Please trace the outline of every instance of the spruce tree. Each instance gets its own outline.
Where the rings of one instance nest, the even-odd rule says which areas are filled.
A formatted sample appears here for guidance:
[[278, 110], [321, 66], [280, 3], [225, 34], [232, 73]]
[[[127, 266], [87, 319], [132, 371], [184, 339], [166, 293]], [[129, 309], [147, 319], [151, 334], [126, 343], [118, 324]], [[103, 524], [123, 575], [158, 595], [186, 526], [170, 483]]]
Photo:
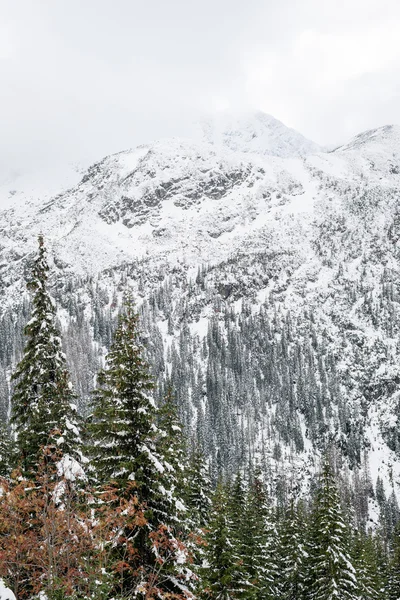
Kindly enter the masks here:
[[389, 559], [387, 551], [387, 540], [382, 538], [382, 532], [376, 532], [373, 539], [375, 548], [375, 557], [377, 572], [377, 576], [380, 583], [380, 593], [382, 598], [386, 599], [388, 594], [389, 584], [389, 571], [390, 573], [389, 564]]
[[152, 394], [154, 385], [145, 356], [145, 350], [140, 340], [139, 319], [132, 300], [128, 298], [119, 319], [113, 342], [106, 358], [105, 368], [98, 374], [97, 385], [93, 398], [93, 409], [89, 421], [90, 446], [89, 451], [99, 484], [113, 482], [121, 494], [132, 491], [131, 482], [135, 484], [135, 493], [140, 503], [147, 503], [147, 516], [154, 527], [161, 523], [169, 525], [177, 521], [177, 513], [184, 510], [183, 504], [178, 497], [182, 487], [184, 453], [183, 449], [182, 432], [171, 397], [167, 399], [159, 414]]
[[398, 600], [400, 597], [400, 522], [396, 527], [391, 540], [391, 548], [389, 565], [388, 572], [388, 598], [391, 600]]
[[31, 318], [24, 330], [27, 339], [22, 359], [17, 366], [12, 378], [15, 383], [12, 399], [12, 413], [11, 422], [16, 432], [19, 461], [26, 475], [32, 475], [38, 464], [42, 450], [50, 447], [52, 455], [68, 455], [75, 460], [82, 460], [79, 421], [75, 399], [61, 346], [60, 333], [56, 323], [56, 310], [47, 288], [49, 270], [43, 236], [39, 235], [39, 251], [33, 265], [32, 276], [27, 285], [29, 291], [33, 293]]
[[14, 449], [12, 440], [8, 429], [7, 424], [0, 421], [0, 477], [6, 477], [10, 474], [11, 470], [11, 461]]
[[[88, 427], [91, 437], [90, 452], [99, 490], [111, 484], [118, 498], [136, 501], [138, 506], [143, 508], [146, 525], [137, 532], [127, 527], [122, 537], [134, 543], [135, 552], [128, 551], [126, 542], [116, 545], [113, 552], [120, 557], [121, 563], [127, 564], [133, 573], [157, 573], [162, 582], [162, 588], [166, 594], [179, 593], [177, 581], [183, 577], [192, 578], [186, 563], [187, 558], [176, 536], [179, 522], [177, 514], [185, 508], [175, 494], [176, 479], [173, 471], [176, 464], [172, 449], [165, 444], [168, 439], [170, 445], [172, 432], [176, 435], [175, 422], [168, 408], [161, 419], [167, 427], [167, 431], [161, 431], [157, 424], [157, 409], [151, 393], [154, 386], [144, 354], [144, 348], [140, 340], [138, 316], [129, 297], [121, 314], [111, 347], [106, 359], [106, 366], [99, 374], [93, 400], [93, 409]], [[159, 564], [154, 541], [161, 530], [170, 547], [169, 559]], [[132, 581], [128, 577], [120, 590], [125, 594], [136, 593]], [[167, 458], [160, 453], [165, 451]], [[169, 423], [167, 415], [172, 419]]]
[[246, 562], [246, 558], [253, 554], [253, 540], [251, 536], [251, 526], [248, 520], [249, 514], [247, 508], [247, 496], [244, 484], [240, 473], [238, 473], [233, 483], [229, 488], [229, 497], [228, 508], [232, 525], [231, 528], [231, 536], [240, 569], [237, 574], [241, 574], [236, 583], [240, 587], [243, 597], [249, 597], [253, 595], [255, 591], [254, 583], [250, 581], [249, 566]]
[[244, 530], [246, 527], [245, 517], [246, 499], [246, 494], [241, 473], [238, 473], [233, 483], [229, 487], [229, 498], [228, 507], [232, 518], [233, 526], [232, 532], [236, 546], [241, 555], [243, 553], [244, 535]]
[[278, 560], [277, 533], [272, 511], [261, 476], [260, 470], [257, 469], [247, 495], [242, 528], [242, 541], [243, 564], [246, 575], [249, 596], [259, 599], [271, 599], [278, 596], [280, 576]]
[[310, 591], [309, 596], [311, 600], [355, 600], [357, 596], [357, 582], [355, 569], [351, 561], [349, 549], [350, 535], [343, 518], [337, 489], [333, 474], [328, 460], [325, 460], [319, 488], [317, 492], [315, 507], [313, 514], [312, 535], [311, 540], [309, 568], [309, 579]]
[[268, 592], [274, 588], [274, 579], [271, 575], [271, 568], [269, 552], [272, 532], [270, 520], [270, 512], [263, 483], [257, 472], [246, 495], [245, 504], [242, 513], [239, 517], [241, 525], [241, 539], [240, 550], [243, 563], [243, 568], [246, 578], [247, 596], [253, 598], [269, 598]]
[[[385, 585], [379, 567], [379, 561], [377, 545], [377, 541], [373, 538], [371, 534], [368, 535], [363, 532], [356, 532], [352, 546], [352, 553], [354, 557], [354, 564], [357, 573], [358, 589], [358, 596], [359, 600], [384, 600], [387, 596], [384, 589]], [[394, 597], [398, 598], [398, 594]]]
[[238, 550], [235, 543], [233, 531], [234, 525], [232, 516], [229, 510], [228, 491], [221, 482], [217, 486], [213, 499], [212, 512], [212, 517], [208, 528], [206, 554], [207, 558], [207, 566], [204, 570], [203, 577], [205, 588], [204, 595], [213, 600], [230, 600], [239, 599], [245, 597], [244, 578], [244, 572], [241, 558], [238, 554]]
[[208, 527], [211, 511], [211, 486], [205, 460], [202, 451], [196, 446], [192, 451], [188, 461], [185, 480], [184, 501], [187, 508], [187, 527], [190, 531], [190, 535], [187, 542], [193, 557], [193, 568], [199, 577], [199, 581], [198, 588], [200, 589], [202, 584], [201, 582], [202, 570], [201, 566], [206, 558], [205, 537]]
[[194, 529], [207, 527], [210, 518], [211, 506], [211, 484], [203, 452], [199, 447], [195, 447], [192, 452], [189, 458], [187, 473], [185, 484], [185, 503], [188, 508], [190, 514], [190, 518]]
[[121, 314], [111, 347], [106, 359], [106, 366], [98, 375], [92, 404], [93, 408], [88, 427], [90, 438], [90, 451], [92, 462], [96, 470], [96, 476], [100, 484], [115, 481], [122, 493], [127, 487], [130, 481], [135, 481], [139, 500], [148, 502], [153, 493], [159, 470], [163, 471], [155, 446], [157, 429], [155, 425], [156, 415], [156, 407], [151, 393], [154, 387], [146, 361], [138, 327], [138, 317], [132, 302], [129, 298]]
[[307, 556], [305, 534], [306, 517], [303, 511], [298, 507], [296, 507], [292, 501], [286, 510], [285, 515], [280, 527], [280, 553], [281, 571], [280, 569], [282, 583], [280, 593], [282, 600], [298, 600], [306, 597], [306, 572]]
[[158, 409], [158, 417], [157, 421], [158, 433], [156, 441], [156, 449], [164, 468], [161, 485], [164, 508], [164, 514], [163, 519], [164, 523], [169, 524], [176, 528], [178, 524], [181, 531], [189, 527], [187, 511], [184, 502], [184, 497], [188, 468], [186, 446], [182, 425], [179, 420], [177, 413], [177, 406], [171, 386], [168, 386], [164, 401]]

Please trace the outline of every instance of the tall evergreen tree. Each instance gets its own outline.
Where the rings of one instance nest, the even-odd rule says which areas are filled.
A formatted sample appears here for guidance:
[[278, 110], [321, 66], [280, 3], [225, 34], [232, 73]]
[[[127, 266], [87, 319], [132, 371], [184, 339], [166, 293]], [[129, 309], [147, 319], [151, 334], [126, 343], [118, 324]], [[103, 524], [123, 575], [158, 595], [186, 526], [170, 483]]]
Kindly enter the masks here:
[[240, 554], [243, 554], [244, 535], [244, 531], [246, 527], [245, 517], [246, 499], [246, 493], [241, 473], [239, 471], [234, 481], [229, 487], [229, 497], [228, 506], [232, 519], [233, 526], [232, 533], [237, 548]]
[[[145, 573], [157, 573], [162, 575], [163, 589], [168, 594], [177, 592], [177, 580], [186, 574], [190, 580], [190, 570], [186, 570], [184, 553], [180, 551], [180, 543], [176, 538], [177, 513], [185, 509], [175, 494], [175, 481], [173, 472], [175, 457], [167, 453], [170, 464], [160, 451], [166, 451], [165, 442], [171, 436], [166, 432], [161, 432], [157, 424], [157, 410], [151, 393], [154, 387], [140, 339], [137, 314], [132, 301], [128, 299], [120, 316], [114, 339], [106, 359], [106, 366], [99, 374], [93, 401], [93, 410], [88, 427], [91, 438], [90, 452], [99, 486], [113, 484], [118, 497], [125, 500], [135, 498], [139, 506], [143, 507], [146, 524], [138, 533], [127, 528], [122, 537], [126, 540], [134, 540], [135, 553], [127, 553], [127, 546], [123, 541], [113, 549], [120, 556], [120, 560], [128, 564], [132, 561], [132, 573], [140, 569]], [[158, 535], [161, 526], [170, 546], [170, 555], [168, 561], [158, 562], [159, 558], [154, 551], [154, 536]], [[134, 593], [129, 577], [124, 584], [122, 590], [124, 594]], [[173, 422], [168, 428], [176, 434]], [[162, 421], [168, 419], [164, 413]]]
[[211, 484], [205, 460], [204, 455], [200, 448], [195, 447], [190, 455], [189, 460], [186, 481], [184, 498], [189, 511], [192, 524], [194, 529], [207, 527], [210, 518], [211, 506]]
[[309, 594], [310, 600], [355, 600], [357, 596], [357, 581], [354, 567], [351, 561], [349, 549], [350, 535], [347, 527], [344, 521], [335, 480], [328, 460], [325, 460], [319, 488], [317, 492], [315, 507], [313, 517], [309, 567], [309, 583], [310, 589]]
[[386, 541], [382, 537], [382, 532], [375, 532], [373, 540], [375, 548], [375, 555], [374, 559], [376, 562], [377, 576], [380, 582], [380, 593], [382, 598], [386, 598], [388, 593], [389, 585], [389, 559], [387, 551]]
[[164, 466], [160, 464], [155, 445], [157, 429], [155, 425], [156, 415], [156, 407], [151, 393], [154, 387], [145, 358], [138, 327], [138, 315], [135, 311], [132, 301], [128, 300], [120, 316], [119, 321], [110, 350], [106, 358], [106, 366], [98, 375], [96, 388], [93, 399], [93, 409], [88, 427], [90, 438], [90, 452], [99, 482], [104, 483], [115, 481], [122, 492], [130, 481], [135, 480], [139, 501], [148, 501], [153, 492], [158, 471], [164, 470]]
[[391, 548], [389, 565], [388, 572], [388, 598], [391, 600], [398, 600], [400, 597], [400, 523], [398, 523], [392, 536], [391, 543]]
[[243, 519], [242, 534], [243, 561], [248, 588], [248, 594], [257, 599], [271, 599], [279, 596], [279, 584], [281, 577], [279, 570], [277, 539], [277, 533], [272, 511], [262, 479], [260, 470], [257, 468], [252, 482], [248, 491]]
[[282, 581], [281, 586], [281, 596], [282, 600], [299, 600], [306, 597], [306, 572], [307, 556], [305, 535], [306, 531], [305, 526], [307, 522], [303, 510], [300, 514], [300, 508], [295, 506], [292, 501], [290, 505], [287, 509], [282, 523], [280, 527], [280, 554], [281, 568], [280, 572]]
[[243, 562], [238, 552], [233, 533], [234, 525], [229, 509], [228, 495], [227, 490], [220, 481], [213, 497], [212, 515], [207, 536], [207, 566], [203, 575], [205, 587], [204, 596], [213, 600], [233, 600], [245, 597], [245, 584]]
[[246, 560], [253, 554], [253, 540], [250, 533], [256, 533], [251, 531], [251, 525], [254, 525], [254, 521], [251, 517], [247, 502], [248, 499], [240, 471], [236, 477], [234, 482], [229, 488], [229, 494], [228, 511], [230, 515], [231, 525], [231, 537], [240, 568], [239, 572], [241, 576], [239, 580], [242, 597], [249, 597], [253, 595], [255, 591], [254, 581], [250, 581], [249, 564]]
[[0, 477], [6, 477], [10, 474], [11, 468], [11, 461], [14, 449], [12, 439], [6, 424], [0, 421]]
[[183, 520], [183, 513], [188, 513], [184, 506], [184, 497], [188, 467], [186, 444], [182, 427], [177, 414], [177, 408], [172, 388], [168, 385], [166, 395], [162, 404], [158, 409], [158, 417], [157, 421], [158, 431], [156, 443], [156, 449], [164, 467], [161, 485], [164, 507], [164, 522], [176, 527], [179, 522], [179, 528], [188, 527], [187, 514]]
[[22, 360], [18, 364], [12, 377], [15, 384], [12, 399], [12, 415], [11, 422], [17, 434], [17, 447], [22, 468], [26, 474], [32, 474], [38, 464], [41, 449], [48, 447], [57, 448], [57, 456], [69, 454], [74, 459], [82, 460], [79, 421], [75, 399], [66, 366], [66, 361], [61, 346], [60, 333], [56, 323], [56, 310], [47, 288], [49, 270], [43, 236], [39, 235], [39, 251], [33, 265], [32, 276], [27, 285], [28, 289], [33, 293], [31, 318], [24, 330], [27, 339]]
[[[354, 557], [354, 564], [357, 573], [358, 589], [358, 596], [359, 600], [384, 600], [387, 596], [385, 588], [385, 583], [379, 568], [379, 561], [377, 544], [377, 540], [372, 537], [372, 535], [367, 535], [363, 532], [356, 532], [352, 546], [352, 553]], [[398, 594], [394, 597], [398, 598]]]
[[193, 567], [199, 577], [198, 589], [201, 587], [202, 565], [206, 559], [205, 537], [210, 519], [211, 513], [211, 485], [204, 456], [200, 448], [195, 447], [192, 451], [189, 457], [185, 480], [184, 499], [185, 505], [187, 509], [187, 529], [191, 531], [188, 540], [188, 545], [191, 550], [193, 558]]

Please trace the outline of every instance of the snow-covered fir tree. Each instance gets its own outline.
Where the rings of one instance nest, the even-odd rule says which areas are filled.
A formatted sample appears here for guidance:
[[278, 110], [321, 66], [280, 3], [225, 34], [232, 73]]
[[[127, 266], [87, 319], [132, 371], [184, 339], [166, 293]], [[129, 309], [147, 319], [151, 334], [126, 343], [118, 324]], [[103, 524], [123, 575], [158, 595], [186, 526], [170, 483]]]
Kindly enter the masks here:
[[245, 510], [242, 519], [243, 541], [242, 541], [244, 565], [247, 579], [251, 584], [250, 591], [253, 597], [258, 599], [267, 598], [273, 598], [279, 595], [279, 583], [281, 579], [279, 568], [277, 531], [273, 509], [269, 500], [262, 478], [260, 469], [257, 467], [247, 494]]
[[306, 541], [307, 521], [305, 512], [302, 506], [296, 506], [292, 500], [284, 513], [284, 517], [280, 523], [279, 534], [279, 547], [280, 575], [281, 584], [280, 587], [280, 593], [282, 600], [295, 600], [306, 597], [306, 568], [308, 555], [306, 549]]
[[138, 499], [148, 501], [154, 490], [158, 472], [164, 470], [157, 454], [155, 444], [157, 429], [155, 425], [156, 417], [156, 406], [151, 393], [154, 387], [145, 358], [138, 327], [138, 316], [130, 299], [128, 299], [120, 316], [112, 345], [106, 357], [106, 366], [97, 376], [97, 387], [93, 395], [92, 412], [89, 420], [90, 446], [90, 454], [99, 482], [115, 481], [123, 491], [129, 481], [136, 481]]
[[131, 491], [130, 482], [134, 482], [138, 502], [146, 502], [153, 525], [171, 520], [173, 514], [183, 509], [183, 504], [175, 494], [183, 461], [182, 432], [170, 399], [164, 407], [161, 415], [162, 429], [157, 422], [158, 413], [153, 396], [154, 385], [140, 338], [139, 319], [132, 300], [128, 298], [121, 314], [110, 351], [107, 355], [105, 367], [98, 375], [93, 401], [93, 410], [89, 420], [90, 450], [92, 461], [99, 483], [115, 482], [122, 495], [129, 487]]
[[5, 477], [9, 475], [11, 470], [12, 457], [13, 453], [13, 441], [11, 437], [10, 433], [7, 427], [6, 423], [0, 421], [0, 476]]
[[189, 527], [187, 510], [184, 504], [184, 496], [187, 480], [188, 465], [186, 443], [182, 427], [177, 414], [177, 409], [172, 388], [167, 385], [167, 392], [162, 404], [158, 409], [158, 415], [157, 422], [158, 432], [156, 440], [156, 449], [164, 467], [161, 485], [164, 508], [163, 522], [180, 529]]
[[235, 542], [234, 521], [230, 509], [228, 496], [230, 491], [220, 482], [213, 497], [212, 516], [208, 527], [206, 552], [207, 564], [203, 571], [203, 582], [206, 596], [212, 600], [231, 600], [244, 598], [248, 587], [243, 566], [243, 562], [240, 556]]
[[[387, 596], [387, 586], [379, 566], [378, 546], [379, 542], [378, 538], [360, 531], [355, 534], [352, 546], [353, 563], [357, 573], [358, 591], [358, 596], [359, 600], [384, 600]], [[394, 597], [398, 598], [398, 594]], [[394, 574], [395, 570], [391, 572]]]
[[70, 381], [62, 348], [59, 329], [56, 322], [56, 309], [47, 288], [49, 269], [43, 235], [38, 235], [39, 251], [33, 265], [31, 278], [27, 284], [28, 290], [33, 293], [31, 318], [24, 330], [27, 339], [22, 358], [15, 370], [12, 377], [15, 383], [12, 399], [12, 411], [11, 422], [16, 434], [18, 461], [25, 474], [33, 474], [43, 449], [52, 449], [51, 454], [56, 449], [57, 457], [69, 455], [72, 460], [81, 461], [81, 436], [75, 396]]
[[351, 560], [350, 549], [350, 533], [344, 520], [339, 498], [337, 487], [329, 460], [325, 459], [315, 503], [311, 533], [310, 556], [308, 567], [308, 595], [311, 600], [356, 600], [358, 594], [356, 572]]
[[247, 496], [244, 482], [241, 473], [238, 473], [235, 479], [228, 488], [229, 499], [228, 504], [228, 510], [231, 522], [231, 532], [232, 540], [241, 570], [243, 575], [241, 581], [241, 592], [244, 598], [252, 596], [255, 590], [254, 581], [252, 581], [251, 562], [254, 548], [252, 536], [255, 532], [253, 528], [254, 524], [252, 517], [251, 510], [247, 510], [250, 506]]
[[194, 529], [207, 527], [210, 518], [211, 504], [211, 483], [204, 455], [201, 449], [195, 445], [189, 457], [186, 478], [186, 486], [184, 498], [189, 511], [192, 524]]
[[[99, 373], [93, 401], [93, 410], [89, 419], [90, 453], [99, 491], [109, 484], [114, 487], [117, 497], [128, 499], [135, 498], [138, 506], [143, 508], [146, 525], [137, 532], [127, 529], [122, 539], [133, 541], [135, 552], [128, 557], [126, 553], [127, 546], [125, 542], [115, 546], [114, 553], [119, 554], [121, 561], [132, 565], [132, 571], [141, 571], [149, 577], [156, 572], [161, 579], [163, 593], [170, 594], [179, 593], [177, 579], [191, 579], [191, 571], [186, 564], [189, 556], [181, 548], [177, 533], [185, 532], [185, 507], [177, 493], [181, 485], [174, 470], [182, 458], [181, 453], [182, 442], [176, 440], [182, 433], [169, 399], [160, 419], [166, 430], [157, 426], [157, 409], [152, 394], [154, 386], [144, 354], [144, 348], [141, 342], [137, 313], [129, 297], [120, 316], [113, 342], [106, 358], [105, 368]], [[168, 560], [159, 561], [154, 540], [161, 528], [164, 541], [170, 548]], [[122, 587], [123, 594], [131, 591], [129, 578]]]
[[400, 597], [400, 523], [398, 523], [392, 536], [390, 558], [388, 567], [387, 596], [390, 600], [398, 600]]

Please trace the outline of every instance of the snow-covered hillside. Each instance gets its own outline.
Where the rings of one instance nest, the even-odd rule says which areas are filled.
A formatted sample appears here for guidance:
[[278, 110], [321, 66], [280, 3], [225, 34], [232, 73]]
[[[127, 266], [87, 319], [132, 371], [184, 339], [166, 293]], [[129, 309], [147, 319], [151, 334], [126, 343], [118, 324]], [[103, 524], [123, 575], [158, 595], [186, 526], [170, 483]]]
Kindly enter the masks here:
[[[26, 308], [20, 309], [28, 263], [35, 251], [37, 233], [43, 232], [52, 258], [55, 287], [75, 381], [85, 395], [94, 371], [104, 347], [108, 344], [112, 322], [124, 288], [129, 284], [143, 303], [143, 323], [149, 334], [149, 352], [156, 359], [155, 375], [161, 379], [168, 373], [177, 387], [181, 411], [187, 427], [193, 429], [213, 456], [214, 464], [229, 468], [257, 459], [277, 472], [293, 469], [295, 479], [312, 470], [314, 458], [328, 440], [340, 447], [349, 465], [359, 466], [384, 479], [388, 494], [400, 490], [400, 392], [400, 343], [399, 245], [400, 241], [400, 128], [389, 126], [360, 134], [344, 146], [328, 153], [270, 116], [259, 114], [203, 122], [196, 138], [163, 140], [107, 157], [90, 167], [76, 186], [40, 203], [20, 200], [0, 213], [0, 304], [4, 315], [0, 331], [0, 358], [5, 380], [22, 344], [20, 335], [11, 332], [24, 320]], [[82, 358], [86, 342], [91, 345], [90, 357]], [[3, 405], [9, 391], [3, 383]]]
[[199, 125], [201, 138], [219, 148], [228, 148], [235, 152], [249, 153], [262, 156], [266, 155], [286, 158], [303, 156], [321, 151], [317, 144], [307, 139], [298, 132], [287, 127], [281, 122], [270, 115], [260, 112], [237, 115], [222, 113], [204, 120]]

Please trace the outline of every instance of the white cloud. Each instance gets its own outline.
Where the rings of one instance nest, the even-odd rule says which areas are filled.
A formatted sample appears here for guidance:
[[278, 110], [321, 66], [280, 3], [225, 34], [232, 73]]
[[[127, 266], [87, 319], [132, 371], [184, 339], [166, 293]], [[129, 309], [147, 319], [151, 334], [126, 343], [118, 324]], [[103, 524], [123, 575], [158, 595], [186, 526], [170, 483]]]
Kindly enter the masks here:
[[267, 111], [321, 144], [341, 141], [363, 129], [391, 122], [400, 122], [400, 48], [397, 39], [400, 28], [400, 4], [395, 0], [268, 0], [205, 0], [198, 2], [183, 0], [153, 0], [146, 2], [135, 0], [62, 0], [58, 1], [3, 0], [0, 36], [0, 58], [2, 134], [0, 141], [0, 163], [5, 170], [87, 157], [94, 159], [155, 137], [186, 133], [191, 120], [201, 112], [224, 108], [258, 108]]
[[4, 23], [0, 23], [0, 61], [8, 59], [12, 56], [15, 51], [15, 34], [12, 29], [10, 25]]
[[400, 108], [398, 104], [398, 92], [400, 81], [400, 47], [398, 43], [398, 33], [400, 29], [400, 13], [378, 18], [372, 9], [376, 7], [372, 1], [364, 7], [375, 15], [372, 20], [367, 19], [365, 13], [359, 18], [359, 3], [355, 2], [352, 27], [348, 17], [346, 23], [333, 19], [326, 24], [326, 12], [321, 11], [321, 23], [299, 30], [294, 34], [284, 48], [263, 47], [262, 43], [249, 48], [242, 60], [242, 67], [246, 75], [246, 94], [250, 103], [265, 110], [323, 144], [341, 141], [363, 129], [370, 128], [394, 121], [400, 123]]

